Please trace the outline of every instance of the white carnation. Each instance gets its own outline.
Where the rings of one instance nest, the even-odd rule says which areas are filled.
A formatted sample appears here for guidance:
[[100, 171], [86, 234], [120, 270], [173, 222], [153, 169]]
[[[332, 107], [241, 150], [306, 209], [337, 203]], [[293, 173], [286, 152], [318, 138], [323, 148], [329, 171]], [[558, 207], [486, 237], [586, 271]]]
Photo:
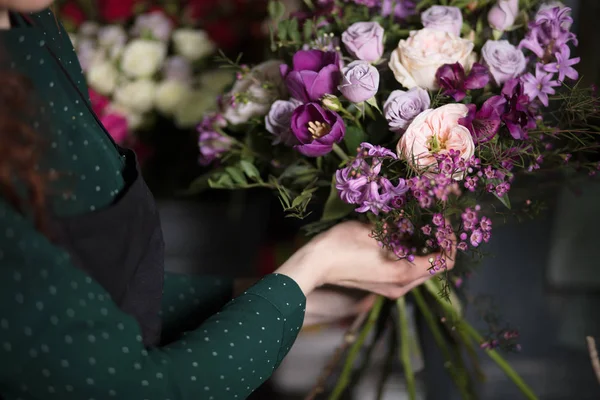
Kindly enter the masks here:
[[135, 80], [118, 87], [115, 93], [114, 98], [117, 103], [140, 113], [144, 113], [149, 111], [153, 108], [156, 88], [156, 85], [153, 81], [145, 79]]
[[105, 95], [110, 95], [115, 89], [119, 77], [119, 73], [113, 64], [107, 61], [100, 61], [91, 64], [87, 71], [87, 81], [92, 88], [100, 94]]
[[176, 52], [180, 55], [191, 61], [196, 61], [210, 54], [215, 51], [215, 45], [211, 40], [206, 32], [201, 30], [183, 29], [179, 29], [174, 32], [172, 37]]
[[188, 85], [182, 82], [175, 80], [166, 80], [157, 85], [155, 92], [155, 96], [154, 103], [157, 110], [168, 116], [172, 115], [178, 108], [182, 107], [185, 100], [189, 92]]
[[160, 42], [142, 39], [138, 39], [130, 42], [124, 49], [121, 62], [121, 67], [128, 76], [135, 78], [148, 78], [155, 74], [160, 68], [165, 58], [167, 50], [165, 44]]

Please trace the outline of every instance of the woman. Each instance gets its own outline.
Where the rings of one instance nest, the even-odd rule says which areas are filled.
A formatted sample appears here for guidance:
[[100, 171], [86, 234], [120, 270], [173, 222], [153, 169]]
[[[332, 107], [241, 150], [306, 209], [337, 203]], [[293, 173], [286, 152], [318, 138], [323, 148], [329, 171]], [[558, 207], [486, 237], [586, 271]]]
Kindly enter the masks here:
[[276, 273], [267, 276], [232, 300], [232, 285], [210, 278], [164, 277], [162, 233], [154, 202], [137, 171], [134, 154], [115, 145], [91, 111], [86, 85], [68, 36], [47, 9], [50, 0], [0, 0], [0, 254], [0, 396], [6, 399], [198, 399], [243, 399], [266, 380], [286, 355], [302, 325], [308, 297], [307, 319], [328, 315], [342, 304], [346, 314], [356, 310], [342, 295], [316, 289], [325, 284], [350, 287], [397, 298], [430, 277], [428, 259], [418, 259], [413, 263], [389, 260], [369, 236], [369, 228], [356, 223], [344, 223], [319, 236], [291, 257]]

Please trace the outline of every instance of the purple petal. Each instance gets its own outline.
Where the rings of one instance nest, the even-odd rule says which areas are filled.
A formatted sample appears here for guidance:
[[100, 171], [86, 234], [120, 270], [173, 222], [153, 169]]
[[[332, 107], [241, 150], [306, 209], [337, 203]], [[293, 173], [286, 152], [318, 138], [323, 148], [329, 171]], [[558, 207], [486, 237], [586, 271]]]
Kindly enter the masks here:
[[324, 57], [326, 53], [319, 50], [314, 49], [312, 50], [301, 50], [295, 53], [293, 57], [293, 71], [303, 71], [307, 70], [317, 72], [323, 67], [324, 63]]
[[335, 94], [337, 86], [341, 78], [341, 74], [338, 66], [333, 64], [325, 67], [320, 71], [314, 79], [311, 85], [307, 85], [309, 99], [313, 101], [318, 101], [326, 94]]
[[480, 89], [485, 87], [489, 83], [490, 79], [489, 73], [487, 68], [481, 64], [475, 63], [472, 68], [468, 76], [465, 81], [465, 88], [470, 90], [475, 89]]
[[322, 156], [329, 153], [332, 149], [331, 145], [320, 144], [316, 143], [309, 143], [311, 144], [299, 145], [293, 147], [302, 154], [309, 157], [317, 157]]
[[290, 69], [288, 65], [286, 64], [281, 64], [279, 68], [280, 68], [280, 72], [282, 77], [285, 79], [290, 71]]
[[311, 87], [317, 77], [317, 73], [312, 71], [291, 71], [288, 75], [285, 81], [286, 85], [291, 96], [292, 97], [305, 103], [310, 101], [310, 99], [307, 88]]

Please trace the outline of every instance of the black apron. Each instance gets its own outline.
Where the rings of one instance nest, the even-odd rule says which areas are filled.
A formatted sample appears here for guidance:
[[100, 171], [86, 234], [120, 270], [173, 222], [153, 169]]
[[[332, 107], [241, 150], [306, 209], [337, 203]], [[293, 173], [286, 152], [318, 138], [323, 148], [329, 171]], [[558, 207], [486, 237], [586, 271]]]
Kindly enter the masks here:
[[[134, 152], [120, 147], [114, 142], [97, 117], [89, 104], [88, 97], [83, 95], [51, 48], [46, 45], [48, 50], [80, 96], [80, 100], [85, 104], [126, 161], [123, 175], [126, 184], [124, 189], [110, 206], [100, 210], [73, 217], [59, 217], [50, 215], [50, 237], [54, 243], [68, 251], [74, 265], [84, 271], [105, 288], [117, 305], [125, 312], [136, 318], [140, 326], [144, 344], [149, 347], [159, 345], [161, 330], [161, 321], [160, 314], [164, 274], [164, 243], [160, 221], [154, 198], [143, 180]], [[36, 23], [25, 14], [24, 19], [34, 27]]]

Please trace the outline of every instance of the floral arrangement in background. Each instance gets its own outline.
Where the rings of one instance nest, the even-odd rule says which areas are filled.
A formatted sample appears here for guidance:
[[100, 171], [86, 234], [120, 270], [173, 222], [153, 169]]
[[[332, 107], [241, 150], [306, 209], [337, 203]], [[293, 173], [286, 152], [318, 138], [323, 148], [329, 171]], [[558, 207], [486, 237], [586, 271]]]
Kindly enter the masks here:
[[[262, 187], [274, 190], [288, 215], [303, 218], [312, 212], [321, 219], [306, 226], [307, 233], [316, 233], [350, 217], [373, 225], [373, 239], [399, 259], [413, 260], [416, 255], [429, 256], [431, 274], [435, 277], [406, 295], [424, 316], [446, 360], [450, 374], [465, 399], [474, 398], [473, 378], [468, 372], [462, 350], [473, 356], [477, 344], [491, 357], [530, 400], [537, 397], [503, 359], [497, 349], [518, 350], [516, 330], [492, 321], [487, 331], [479, 332], [462, 318], [464, 280], [471, 272], [464, 260], [481, 258], [480, 247], [491, 240], [495, 214], [532, 213], [538, 209], [536, 201], [526, 200], [515, 209], [509, 198], [520, 177], [528, 175], [543, 179], [549, 171], [569, 170], [595, 175], [600, 165], [594, 155], [598, 150], [598, 127], [589, 121], [598, 117], [598, 93], [579, 84], [576, 66], [580, 59], [570, 54], [577, 42], [569, 9], [558, 2], [503, 0], [493, 1], [449, 0], [445, 1], [375, 0], [314, 0], [291, 18], [284, 18], [283, 6], [274, 0], [268, 5], [273, 22], [270, 47], [277, 56], [252, 68], [229, 63], [238, 73], [233, 87], [221, 97], [219, 111], [207, 115], [198, 127], [201, 162], [213, 165], [213, 171], [197, 180], [195, 188], [233, 189]], [[392, 318], [380, 298], [360, 331], [349, 334], [355, 339], [330, 399], [338, 399], [348, 386], [356, 358], [376, 320], [385, 318], [395, 319], [410, 398], [416, 398], [406, 319], [406, 298], [398, 299]], [[450, 272], [445, 264], [458, 251], [458, 266]], [[324, 390], [322, 379], [312, 395]]]
[[92, 104], [98, 116], [117, 143], [136, 147], [144, 141], [140, 139], [144, 131], [151, 131], [159, 118], [169, 120], [176, 129], [190, 129], [197, 125], [208, 110], [215, 109], [217, 96], [234, 78], [233, 73], [211, 67], [210, 59], [216, 55], [216, 46], [204, 31], [187, 28], [177, 28], [173, 21], [160, 11], [156, 11], [138, 15], [129, 27], [117, 24], [101, 25], [89, 21], [82, 23], [77, 32], [70, 34], [88, 83]]

